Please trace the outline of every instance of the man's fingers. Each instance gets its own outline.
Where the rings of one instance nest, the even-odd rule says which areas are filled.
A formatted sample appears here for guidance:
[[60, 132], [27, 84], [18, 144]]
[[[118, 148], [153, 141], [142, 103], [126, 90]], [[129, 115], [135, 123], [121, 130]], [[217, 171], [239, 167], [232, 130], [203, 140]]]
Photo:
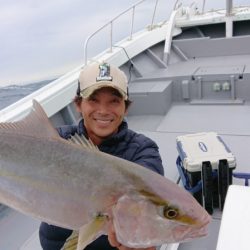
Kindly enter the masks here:
[[108, 239], [111, 246], [119, 248], [121, 245], [117, 240], [114, 227], [112, 221], [110, 224], [109, 222], [108, 233]]

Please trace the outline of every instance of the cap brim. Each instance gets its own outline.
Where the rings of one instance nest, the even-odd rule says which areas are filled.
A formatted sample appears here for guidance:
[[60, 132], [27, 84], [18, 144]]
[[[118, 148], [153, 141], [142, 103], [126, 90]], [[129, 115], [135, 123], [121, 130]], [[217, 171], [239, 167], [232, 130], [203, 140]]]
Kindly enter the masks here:
[[87, 88], [81, 92], [80, 93], [81, 96], [85, 99], [89, 98], [95, 91], [100, 89], [102, 88], [109, 87], [117, 90], [126, 101], [128, 98], [127, 94], [120, 88], [118, 87], [114, 84], [109, 81], [104, 81], [101, 83], [97, 83]]

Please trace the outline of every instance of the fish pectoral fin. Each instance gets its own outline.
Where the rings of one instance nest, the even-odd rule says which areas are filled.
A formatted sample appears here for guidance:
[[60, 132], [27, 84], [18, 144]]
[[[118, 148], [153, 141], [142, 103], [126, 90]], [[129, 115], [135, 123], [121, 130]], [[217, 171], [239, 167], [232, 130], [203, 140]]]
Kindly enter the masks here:
[[84, 249], [84, 248], [98, 237], [103, 234], [104, 234], [106, 230], [105, 229], [106, 222], [108, 221], [108, 217], [105, 215], [97, 215], [92, 221], [85, 225], [78, 231], [73, 231], [73, 232], [69, 238], [68, 238], [63, 247], [61, 250], [80, 250]]
[[65, 243], [61, 249], [62, 250], [76, 250], [79, 236], [79, 232], [77, 231], [73, 231], [69, 238], [67, 239]]
[[77, 250], [81, 250], [83, 249], [90, 243], [105, 232], [105, 225], [107, 224], [108, 218], [106, 215], [98, 215], [95, 219], [86, 225], [83, 226], [79, 231], [79, 236], [78, 241]]

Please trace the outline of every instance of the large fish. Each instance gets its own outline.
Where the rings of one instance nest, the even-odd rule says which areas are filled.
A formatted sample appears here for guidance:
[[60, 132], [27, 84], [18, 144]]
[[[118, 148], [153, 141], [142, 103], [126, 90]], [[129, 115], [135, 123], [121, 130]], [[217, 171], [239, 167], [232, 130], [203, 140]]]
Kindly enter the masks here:
[[89, 143], [73, 143], [72, 141], [82, 142], [82, 139], [74, 139], [67, 141], [61, 138], [51, 124], [44, 111], [38, 102], [34, 101], [31, 112], [22, 120], [11, 123], [0, 123], [0, 202], [19, 211], [51, 224], [79, 231], [77, 250], [81, 250], [98, 236], [107, 233], [107, 225], [112, 221], [119, 242], [126, 246], [135, 248], [155, 246], [163, 243], [178, 242], [205, 235], [210, 217], [189, 193], [164, 177], [157, 174], [143, 167], [128, 161], [100, 152]]

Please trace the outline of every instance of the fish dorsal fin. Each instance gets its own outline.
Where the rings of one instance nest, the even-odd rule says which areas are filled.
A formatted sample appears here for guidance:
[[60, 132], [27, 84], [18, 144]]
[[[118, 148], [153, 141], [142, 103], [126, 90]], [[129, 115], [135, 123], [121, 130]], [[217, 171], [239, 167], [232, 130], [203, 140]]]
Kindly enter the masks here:
[[48, 118], [44, 110], [40, 104], [35, 100], [33, 100], [33, 104], [31, 110], [27, 116], [20, 120], [15, 122], [0, 123], [0, 131], [5, 132], [24, 135], [40, 137], [51, 138], [60, 138], [60, 137]]
[[66, 139], [70, 142], [81, 146], [81, 147], [93, 149], [99, 151], [98, 147], [90, 140], [92, 139], [87, 139], [84, 135], [80, 135], [76, 133], [74, 134], [76, 135], [72, 135], [69, 139]]

